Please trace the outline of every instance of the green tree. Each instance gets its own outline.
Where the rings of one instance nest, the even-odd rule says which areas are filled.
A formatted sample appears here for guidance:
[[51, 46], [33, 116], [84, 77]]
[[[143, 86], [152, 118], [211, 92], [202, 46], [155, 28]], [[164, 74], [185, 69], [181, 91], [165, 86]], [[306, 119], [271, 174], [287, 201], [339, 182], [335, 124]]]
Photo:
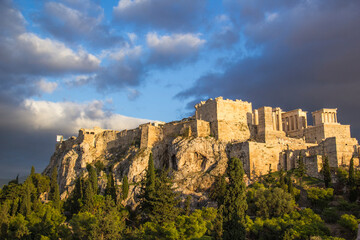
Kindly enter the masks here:
[[23, 192], [20, 205], [20, 213], [25, 217], [29, 215], [31, 211], [32, 202], [31, 199], [32, 192], [35, 190], [30, 178], [26, 180], [23, 185]]
[[123, 178], [122, 189], [122, 196], [123, 200], [127, 199], [129, 191], [129, 186], [128, 179], [126, 175], [125, 174]]
[[142, 182], [142, 185], [140, 197], [141, 201], [140, 204], [140, 208], [146, 219], [150, 215], [153, 210], [154, 207], [155, 182], [156, 177], [155, 170], [152, 153], [150, 153], [148, 163], [148, 168], [147, 168], [145, 177]]
[[105, 196], [111, 196], [111, 197], [116, 203], [117, 199], [115, 183], [112, 171], [110, 169], [109, 175], [108, 173], [107, 185], [105, 191]]
[[84, 211], [93, 212], [94, 208], [94, 195], [93, 188], [92, 184], [90, 180], [88, 180], [86, 186], [84, 194], [84, 204], [83, 209]]
[[148, 215], [151, 221], [156, 222], [162, 223], [174, 221], [176, 217], [179, 213], [179, 208], [177, 207], [180, 201], [179, 194], [174, 192], [172, 179], [168, 177], [166, 171], [160, 171], [156, 179], [155, 184], [155, 190], [152, 196], [150, 206], [152, 206], [151, 212]]
[[289, 175], [287, 179], [288, 191], [293, 197], [294, 195], [294, 191], [293, 182], [291, 176]]
[[354, 162], [353, 158], [351, 158], [349, 166], [348, 184], [351, 187], [355, 186], [355, 177], [354, 166]]
[[89, 179], [93, 188], [93, 193], [96, 194], [98, 193], [98, 183], [97, 174], [95, 168], [93, 167], [89, 164], [88, 163], [87, 168], [89, 175]]
[[255, 193], [254, 203], [255, 207], [256, 215], [263, 218], [281, 217], [282, 216], [289, 213], [294, 210], [295, 204], [293, 197], [282, 189], [277, 187], [272, 189], [259, 188]]
[[191, 203], [191, 199], [192, 199], [191, 195], [187, 195], [186, 199], [185, 199], [184, 214], [188, 216], [190, 213], [191, 209], [190, 207]]
[[245, 219], [247, 207], [246, 196], [246, 187], [243, 179], [244, 175], [243, 165], [241, 161], [237, 158], [232, 158], [229, 162], [227, 169], [227, 173], [229, 180], [226, 190], [224, 201], [224, 220], [223, 218], [224, 226], [224, 230], [223, 239], [245, 239]]
[[35, 173], [35, 169], [33, 165], [31, 168], [31, 172], [30, 176], [34, 176]]
[[218, 175], [215, 180], [214, 187], [211, 192], [210, 198], [216, 201], [218, 205], [219, 206], [223, 205], [224, 201], [224, 198], [226, 190], [226, 184], [227, 186], [226, 180], [224, 175]]
[[327, 156], [324, 156], [323, 166], [322, 171], [324, 179], [325, 187], [328, 188], [331, 184], [331, 175], [329, 161]]
[[8, 233], [9, 239], [26, 239], [26, 238], [30, 233], [29, 229], [27, 227], [28, 222], [23, 215], [19, 214], [14, 217], [12, 217], [9, 224]]
[[298, 165], [296, 169], [296, 173], [300, 180], [300, 186], [302, 186], [303, 177], [305, 176], [306, 172], [306, 168], [303, 157], [301, 153], [302, 152], [299, 152], [298, 161], [297, 160]]
[[53, 204], [53, 205], [56, 209], [60, 209], [60, 197], [59, 186], [57, 180], [57, 169], [55, 166], [52, 171], [50, 185], [49, 200], [52, 200]]
[[213, 236], [215, 239], [216, 240], [222, 240], [223, 234], [223, 211], [224, 207], [222, 204], [218, 209], [216, 217], [214, 221], [214, 232]]

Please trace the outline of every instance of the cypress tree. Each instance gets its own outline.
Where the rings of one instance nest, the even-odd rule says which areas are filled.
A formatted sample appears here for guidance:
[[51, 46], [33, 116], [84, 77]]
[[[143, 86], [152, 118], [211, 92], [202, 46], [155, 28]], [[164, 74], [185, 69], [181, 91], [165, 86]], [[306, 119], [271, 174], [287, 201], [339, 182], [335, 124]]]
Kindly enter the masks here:
[[245, 239], [245, 219], [247, 207], [246, 194], [246, 188], [245, 184], [243, 180], [244, 174], [243, 165], [241, 161], [237, 158], [232, 158], [229, 162], [227, 170], [227, 174], [229, 179], [229, 184], [227, 185], [226, 192], [224, 200], [224, 217], [223, 222], [224, 230], [223, 237], [225, 240], [229, 239]]
[[110, 171], [108, 177], [106, 190], [105, 188], [105, 195], [109, 195], [113, 200], [116, 204], [117, 199], [116, 192], [115, 183], [112, 171]]
[[93, 188], [93, 193], [96, 194], [98, 193], [98, 183], [97, 174], [95, 168], [93, 167], [89, 164], [88, 163], [87, 168], [89, 175], [89, 179]]
[[189, 215], [191, 210], [190, 207], [191, 201], [191, 197], [192, 199], [191, 195], [189, 195], [186, 197], [184, 209], [184, 213], [185, 215]]
[[298, 161], [298, 165], [296, 170], [297, 174], [297, 175], [300, 179], [300, 186], [302, 186], [302, 182], [304, 175], [305, 177], [306, 171], [306, 167], [301, 152], [299, 152]]
[[35, 173], [35, 169], [33, 165], [31, 168], [31, 172], [30, 176], [34, 176]]
[[287, 179], [288, 187], [288, 191], [291, 195], [295, 195], [294, 194], [293, 184], [291, 176], [288, 176], [288, 181]]
[[53, 168], [52, 175], [51, 173], [50, 191], [49, 196], [49, 200], [52, 200], [54, 208], [59, 209], [60, 207], [60, 199], [59, 186], [57, 182], [57, 168]]
[[154, 207], [153, 205], [155, 189], [155, 181], [156, 177], [155, 170], [152, 153], [150, 153], [149, 158], [148, 165], [148, 169], [147, 167], [145, 178], [142, 183], [142, 192], [140, 196], [141, 201], [140, 205], [141, 211], [145, 214], [146, 218], [152, 211]]
[[83, 207], [85, 211], [87, 211], [92, 212], [94, 208], [94, 195], [93, 188], [92, 184], [90, 180], [88, 180], [86, 186], [84, 194], [84, 207]]
[[216, 177], [215, 184], [214, 188], [211, 194], [211, 198], [217, 202], [218, 206], [218, 207], [222, 205], [223, 205], [224, 201], [224, 197], [226, 192], [226, 184], [225, 176], [223, 175], [219, 175]]
[[128, 179], [126, 175], [123, 177], [122, 192], [122, 196], [123, 200], [127, 199], [129, 191], [129, 188]]
[[23, 186], [24, 188], [24, 190], [20, 206], [20, 213], [25, 217], [29, 215], [31, 211], [31, 186], [29, 181], [26, 181]]
[[279, 184], [280, 188], [281, 188], [285, 191], [287, 191], [287, 187], [285, 181], [285, 177], [283, 169], [281, 168], [279, 172]]
[[355, 180], [354, 162], [353, 157], [352, 157], [350, 161], [349, 170], [348, 184], [349, 186], [349, 200], [352, 202], [356, 201], [358, 193], [357, 192]]
[[348, 182], [349, 187], [351, 187], [355, 186], [355, 179], [354, 175], [355, 177], [354, 170], [354, 162], [353, 158], [351, 158], [349, 167], [349, 171]]
[[218, 209], [216, 217], [214, 221], [214, 232], [213, 236], [215, 239], [216, 240], [222, 240], [223, 238], [223, 211], [224, 207], [222, 204]]
[[331, 174], [330, 170], [329, 161], [327, 156], [324, 156], [323, 169], [322, 169], [324, 180], [325, 186], [326, 188], [330, 187], [331, 183]]

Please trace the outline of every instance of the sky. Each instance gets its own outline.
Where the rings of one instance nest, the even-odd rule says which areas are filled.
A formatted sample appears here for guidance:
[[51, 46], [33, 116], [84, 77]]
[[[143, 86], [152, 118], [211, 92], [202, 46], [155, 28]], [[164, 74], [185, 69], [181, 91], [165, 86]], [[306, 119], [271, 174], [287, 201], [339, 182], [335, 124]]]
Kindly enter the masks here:
[[27, 175], [33, 165], [38, 173], [43, 171], [55, 149], [56, 135], [77, 136], [79, 129], [96, 126], [118, 130], [136, 128], [139, 124], [153, 120], [169, 122], [191, 116], [194, 112], [194, 105], [199, 101], [220, 96], [231, 99], [240, 99], [252, 102], [254, 108], [265, 106], [280, 107], [285, 111], [300, 108], [308, 112], [308, 122], [312, 122], [310, 112], [322, 108], [338, 108], [338, 120], [343, 124], [351, 124], [352, 136], [360, 138], [360, 0], [251, 0], [106, 0], [60, 0], [56, 1], [34, 0], [0, 0], [0, 178], [15, 178], [17, 174]]

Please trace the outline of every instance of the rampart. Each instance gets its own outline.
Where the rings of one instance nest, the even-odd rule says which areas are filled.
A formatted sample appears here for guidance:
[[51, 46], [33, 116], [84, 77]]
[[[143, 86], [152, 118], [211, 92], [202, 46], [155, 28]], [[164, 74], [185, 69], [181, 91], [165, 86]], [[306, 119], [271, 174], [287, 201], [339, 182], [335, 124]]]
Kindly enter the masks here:
[[289, 170], [297, 166], [297, 160], [301, 151], [311, 175], [318, 176], [322, 166], [323, 156], [328, 157], [332, 169], [342, 165], [348, 165], [351, 158], [355, 159], [358, 166], [359, 146], [357, 140], [351, 137], [349, 125], [341, 125], [337, 120], [337, 109], [324, 108], [312, 113], [313, 125], [309, 126], [307, 122], [307, 112], [300, 109], [291, 110], [286, 112], [281, 109], [267, 106], [252, 110], [252, 103], [239, 100], [233, 101], [219, 97], [201, 102], [195, 106], [195, 116], [168, 123], [156, 122], [142, 124], [137, 129], [119, 131], [105, 130], [98, 127], [91, 129], [80, 129], [78, 138], [70, 141], [82, 141], [94, 148], [104, 149], [119, 148], [126, 148], [132, 145], [142, 148], [152, 148], [157, 144], [163, 142], [168, 143], [178, 137], [193, 138], [214, 136], [218, 141], [226, 143], [231, 149], [231, 155], [242, 159], [246, 173], [250, 176], [255, 176], [267, 173], [270, 168], [273, 172], [282, 169]]

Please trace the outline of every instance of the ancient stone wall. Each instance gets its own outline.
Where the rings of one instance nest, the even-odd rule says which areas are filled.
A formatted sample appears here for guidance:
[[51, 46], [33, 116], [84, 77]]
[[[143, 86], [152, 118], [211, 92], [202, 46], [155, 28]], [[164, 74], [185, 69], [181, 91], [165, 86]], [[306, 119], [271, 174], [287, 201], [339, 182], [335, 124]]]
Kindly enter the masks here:
[[210, 123], [206, 121], [200, 120], [196, 120], [196, 137], [205, 137], [210, 136]]
[[197, 125], [196, 120], [189, 120], [187, 121], [171, 122], [164, 125], [163, 126], [163, 133], [164, 139], [172, 139], [177, 137], [178, 136], [182, 136], [186, 137], [195, 135], [196, 133]]
[[141, 132], [141, 139], [140, 148], [150, 148], [157, 142], [163, 139], [162, 131], [162, 128], [158, 126], [156, 126], [151, 123], [147, 123], [140, 126]]

